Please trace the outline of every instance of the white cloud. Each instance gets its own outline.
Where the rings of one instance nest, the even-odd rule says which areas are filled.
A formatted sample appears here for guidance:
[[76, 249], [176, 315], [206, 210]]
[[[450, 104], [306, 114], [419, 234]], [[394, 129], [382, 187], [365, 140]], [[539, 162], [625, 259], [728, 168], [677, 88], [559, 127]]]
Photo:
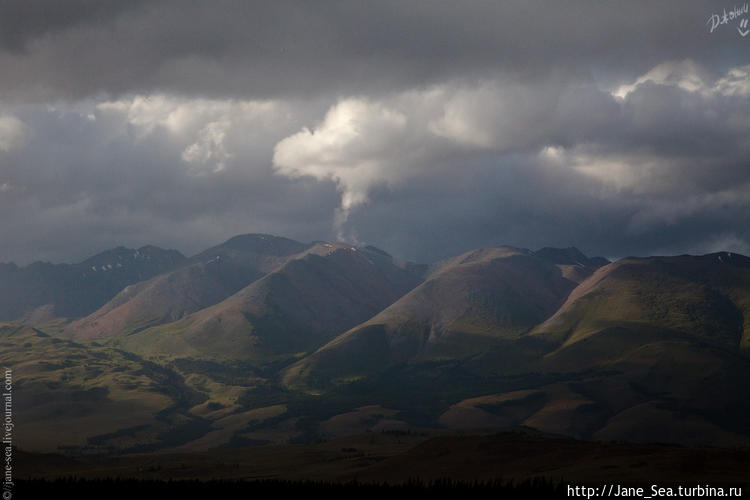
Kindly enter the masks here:
[[152, 96], [135, 96], [131, 98], [100, 103], [96, 107], [97, 114], [116, 118], [135, 129], [139, 138], [145, 138], [159, 131], [166, 131], [181, 147], [181, 160], [189, 165], [191, 174], [219, 173], [227, 168], [229, 161], [237, 155], [232, 150], [240, 141], [233, 142], [229, 136], [242, 137], [246, 141], [251, 141], [254, 135], [263, 134], [288, 118], [288, 114], [282, 103], [275, 101], [241, 101], [229, 99], [219, 100], [156, 95]]
[[549, 130], [548, 118], [555, 113], [560, 89], [551, 89], [546, 86], [531, 84], [521, 85], [514, 82], [485, 82], [475, 86], [454, 88], [444, 87], [440, 96], [441, 102], [434, 98], [432, 104], [442, 111], [438, 117], [430, 121], [428, 128], [434, 134], [464, 146], [499, 151], [522, 149], [535, 142]]
[[724, 75], [718, 78], [713, 78], [701, 65], [690, 59], [679, 61], [670, 61], [659, 64], [643, 75], [639, 77], [632, 83], [620, 85], [610, 93], [614, 96], [624, 99], [639, 87], [648, 83], [664, 86], [677, 87], [688, 92], [701, 94], [705, 96], [717, 95], [726, 96], [750, 96], [750, 65], [732, 68]]
[[[79, 209], [87, 216], [111, 220], [121, 212], [124, 222], [147, 212], [168, 223], [211, 219], [208, 228], [231, 212], [239, 231], [304, 227], [296, 233], [320, 237], [320, 227], [331, 234], [331, 214], [342, 237], [368, 239], [368, 231], [415, 233], [414, 228], [432, 227], [432, 234], [458, 232], [461, 219], [505, 221], [508, 233], [541, 234], [562, 226], [558, 207], [581, 206], [576, 217], [611, 217], [627, 235], [643, 235], [688, 223], [705, 211], [716, 219], [747, 210], [747, 192], [733, 188], [749, 182], [746, 165], [750, 120], [746, 101], [749, 67], [735, 68], [712, 80], [691, 63], [658, 65], [618, 99], [590, 82], [566, 78], [530, 80], [524, 84], [502, 75], [495, 80], [454, 81], [371, 97], [357, 96], [335, 101], [262, 101], [192, 98], [166, 95], [134, 96], [103, 102], [57, 104], [55, 109], [14, 108], [2, 117], [4, 149], [18, 147], [22, 122], [30, 124], [29, 146], [10, 156], [0, 179], [3, 203], [10, 207], [19, 192], [53, 210], [86, 196], [92, 201]], [[391, 221], [409, 215], [416, 221], [408, 230]], [[521, 235], [506, 241], [527, 245]], [[72, 222], [78, 215], [62, 211]], [[446, 209], [450, 199], [456, 208]]]
[[[368, 202], [375, 188], [391, 187], [461, 169], [471, 177], [473, 157], [502, 164], [504, 158], [538, 152], [537, 160], [592, 180], [603, 186], [602, 196], [629, 194], [645, 198], [669, 197], [706, 191], [701, 184], [718, 159], [710, 141], [721, 141], [723, 129], [728, 137], [740, 135], [748, 128], [739, 109], [726, 121], [716, 113], [734, 96], [743, 93], [748, 73], [744, 68], [735, 68], [715, 82], [697, 63], [689, 60], [661, 63], [633, 83], [608, 94], [593, 85], [552, 81], [520, 83], [502, 80], [463, 84], [451, 82], [424, 89], [415, 89], [375, 99], [347, 98], [332, 106], [318, 125], [300, 130], [275, 144], [273, 162], [276, 173], [291, 178], [309, 177], [335, 182], [342, 198], [335, 223], [340, 234], [352, 210]], [[680, 89], [692, 95], [688, 103], [681, 94], [671, 94], [675, 99], [663, 99], [665, 93], [644, 89], [635, 100], [631, 92], [649, 82], [668, 89]], [[690, 148], [700, 145], [697, 156], [674, 145], [677, 139]], [[721, 149], [725, 155], [738, 153]]]
[[311, 130], [307, 128], [280, 141], [274, 148], [273, 165], [279, 174], [292, 178], [309, 176], [319, 180], [333, 180], [342, 194], [338, 224], [345, 222], [351, 209], [366, 202], [370, 189], [379, 184], [396, 183], [408, 175], [409, 169], [408, 160], [411, 155], [408, 150], [416, 146], [412, 139], [415, 131], [409, 129], [407, 116], [400, 111], [393, 109], [382, 103], [353, 98], [341, 101], [330, 109], [321, 123]]
[[488, 87], [482, 87], [471, 89], [461, 89], [451, 94], [443, 93], [442, 116], [431, 121], [428, 125], [429, 130], [439, 136], [463, 145], [484, 148], [497, 147], [498, 127], [507, 111], [503, 109], [503, 103], [495, 90]]
[[14, 148], [22, 145], [27, 137], [29, 130], [27, 126], [20, 120], [14, 116], [6, 114], [0, 115], [0, 151], [9, 151]]
[[192, 134], [206, 124], [219, 118], [246, 116], [257, 117], [277, 113], [279, 101], [263, 101], [219, 99], [185, 98], [160, 94], [145, 96], [139, 95], [115, 101], [108, 101], [97, 104], [96, 108], [98, 112], [117, 113], [129, 123], [147, 132], [157, 127], [162, 127], [177, 135]]
[[[373, 189], [382, 186], [395, 186], [423, 175], [437, 175], [447, 169], [470, 168], [461, 155], [491, 151], [499, 154], [515, 148], [523, 148], [535, 142], [547, 129], [543, 122], [549, 100], [539, 88], [509, 84], [505, 86], [484, 82], [471, 86], [446, 83], [426, 89], [410, 90], [375, 100], [355, 97], [341, 100], [329, 109], [322, 121], [312, 128], [306, 128], [280, 141], [274, 149], [273, 164], [277, 173], [290, 178], [311, 177], [317, 180], [333, 180], [342, 196], [335, 223], [343, 238], [342, 226], [353, 209], [367, 202]], [[521, 125], [534, 123], [537, 131]]]
[[[712, 182], [716, 172], [736, 172], [735, 177], [741, 178], [742, 167], [737, 167], [737, 161], [749, 150], [746, 137], [750, 136], [750, 120], [746, 119], [750, 107], [746, 101], [737, 101], [734, 97], [747, 95], [750, 85], [750, 66], [734, 68], [717, 78], [713, 78], [692, 60], [659, 64], [631, 84], [621, 86], [610, 94], [619, 98], [618, 114], [610, 116], [607, 125], [613, 130], [611, 134], [581, 136], [571, 145], [564, 147], [554, 144], [539, 145], [539, 159], [558, 168], [568, 168], [596, 180], [606, 187], [634, 195], [662, 199], [657, 207], [653, 205], [635, 218], [635, 225], [640, 226], [651, 221], [669, 222], [689, 214], [685, 209], [689, 197], [691, 205], [701, 205], [717, 197], [722, 188], [738, 189], [736, 185]], [[571, 114], [558, 122], [576, 124], [576, 117]], [[700, 202], [690, 197], [702, 192]], [[724, 201], [734, 205], [738, 200], [731, 198]], [[675, 203], [673, 197], [688, 197]], [[647, 83], [658, 87], [642, 88]], [[632, 93], [640, 88], [638, 95]]]
[[681, 61], [669, 61], [659, 64], [643, 75], [637, 78], [635, 82], [628, 84], [623, 84], [610, 93], [613, 95], [622, 99], [642, 85], [648, 83], [678, 87], [689, 92], [697, 92], [707, 90], [706, 79], [708, 78], [705, 71], [696, 63], [692, 60], [686, 59]]
[[226, 163], [232, 156], [227, 150], [225, 142], [226, 136], [231, 126], [231, 122], [227, 120], [209, 122], [198, 133], [198, 140], [186, 148], [182, 154], [182, 159], [186, 162], [202, 167], [207, 165], [211, 167], [214, 174], [223, 171], [226, 167]]
[[746, 96], [750, 95], [750, 65], [743, 66], [731, 69], [726, 75], [718, 80], [714, 86], [715, 91], [723, 95], [742, 96]]
[[596, 180], [606, 187], [619, 191], [626, 190], [635, 194], [666, 194], [674, 189], [670, 174], [678, 167], [673, 160], [659, 156], [635, 152], [627, 153], [616, 151], [599, 150], [583, 145], [568, 149], [558, 146], [546, 146], [539, 152], [539, 158], [544, 162], [560, 168], [567, 168]]

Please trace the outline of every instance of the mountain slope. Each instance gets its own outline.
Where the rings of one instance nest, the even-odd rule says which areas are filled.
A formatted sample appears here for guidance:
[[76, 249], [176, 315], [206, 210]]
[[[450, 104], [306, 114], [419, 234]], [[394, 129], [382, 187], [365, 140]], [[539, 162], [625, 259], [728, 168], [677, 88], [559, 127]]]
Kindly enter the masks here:
[[201, 401], [202, 397], [185, 386], [181, 378], [171, 371], [130, 354], [104, 347], [88, 346], [52, 337], [37, 329], [27, 326], [0, 324], [0, 363], [12, 369], [13, 389], [12, 393], [14, 428], [13, 443], [21, 449], [36, 451], [62, 451], [72, 453], [105, 453], [148, 446], [164, 446], [197, 429], [207, 426], [194, 416], [187, 413], [187, 409]]
[[147, 355], [160, 354], [169, 357], [190, 357], [267, 361], [276, 355], [287, 355], [313, 349], [343, 331], [377, 313], [419, 283], [421, 278], [408, 269], [398, 265], [384, 252], [366, 248], [358, 249], [341, 243], [318, 243], [305, 251], [296, 255], [284, 265], [219, 303], [191, 314], [181, 320], [133, 334], [118, 341], [123, 348]]
[[535, 374], [539, 382], [531, 382], [521, 390], [479, 396], [457, 402], [440, 416], [440, 424], [453, 428], [481, 428], [512, 425], [523, 425], [541, 430], [589, 439], [623, 440], [633, 442], [675, 442], [694, 445], [701, 444], [724, 446], [750, 445], [750, 424], [746, 417], [750, 409], [750, 388], [744, 382], [750, 374], [750, 359], [735, 348], [703, 342], [677, 332], [655, 328], [641, 327], [637, 329], [611, 328], [555, 351], [527, 364], [516, 376]]
[[[457, 428], [482, 428], [519, 425], [590, 439], [613, 439], [646, 442], [661, 441], [729, 446], [750, 443], [750, 389], [744, 382], [750, 374], [750, 360], [746, 354], [750, 288], [750, 259], [736, 254], [625, 259], [600, 268], [569, 292], [561, 291], [557, 310], [543, 317], [544, 299], [557, 281], [540, 279], [544, 265], [530, 266], [531, 259], [545, 258], [569, 277], [585, 275], [556, 266], [569, 266], [580, 258], [574, 252], [542, 251], [533, 254], [507, 249], [468, 253], [435, 266], [427, 281], [377, 316], [351, 330], [286, 369], [282, 378], [289, 389], [327, 389], [323, 394], [356, 393], [367, 389], [371, 402], [414, 411], [402, 394], [428, 390], [435, 383], [433, 400], [423, 397], [423, 420], [438, 411], [437, 424]], [[469, 310], [474, 318], [495, 318], [486, 331], [499, 340], [471, 356], [460, 350], [466, 344], [477, 345], [472, 337], [461, 336], [462, 341], [435, 356], [435, 344], [465, 328], [461, 310]], [[506, 305], [517, 291], [525, 308], [512, 306], [513, 315], [480, 314], [481, 294], [483, 279]], [[533, 305], [537, 305], [539, 325], [529, 319], [526, 330], [515, 330]], [[385, 386], [398, 378], [399, 392]], [[458, 397], [446, 409], [439, 408], [452, 397]]]
[[379, 314], [340, 336], [287, 370], [284, 377], [286, 383], [292, 385], [314, 381], [320, 382], [336, 377], [357, 375], [395, 363], [412, 360], [442, 358], [463, 358], [483, 351], [497, 344], [499, 340], [515, 339], [554, 313], [578, 282], [572, 280], [591, 274], [599, 262], [591, 261], [581, 254], [571, 263], [568, 253], [580, 253], [574, 249], [563, 251], [544, 250], [539, 254], [509, 247], [473, 250], [434, 265], [426, 281]]
[[538, 429], [588, 438], [649, 442], [658, 441], [731, 446], [750, 443], [750, 428], [746, 416], [750, 411], [750, 389], [744, 382], [750, 374], [750, 358], [746, 356], [750, 290], [750, 258], [735, 254], [722, 253], [699, 256], [628, 258], [603, 267], [573, 291], [558, 312], [526, 336], [546, 343], [545, 353], [515, 372], [537, 373], [557, 381], [552, 384], [531, 385], [524, 391], [497, 394], [459, 402], [441, 417], [442, 424], [455, 427], [495, 425], [528, 425]]
[[[611, 264], [600, 258], [590, 259], [574, 248], [532, 251], [507, 247], [474, 250], [425, 268], [401, 263], [376, 248], [319, 242], [308, 245], [262, 235], [246, 235], [217, 246], [154, 278], [132, 285], [91, 318], [118, 334], [90, 336], [100, 341], [88, 346], [46, 336], [37, 329], [0, 329], [0, 356], [19, 373], [19, 394], [31, 397], [19, 406], [30, 433], [44, 433], [45, 442], [54, 442], [51, 421], [75, 427], [76, 437], [59, 441], [82, 451], [180, 447], [194, 449], [293, 439], [312, 440], [362, 429], [422, 427], [481, 428], [518, 425], [589, 439], [750, 446], [749, 328], [750, 308], [750, 258], [728, 253], [699, 256], [628, 258]], [[133, 404], [132, 427], [127, 413]]]
[[556, 314], [536, 328], [533, 333], [555, 343], [567, 345], [580, 341], [609, 327], [629, 325], [646, 325], [678, 331], [706, 341], [715, 342], [730, 346], [747, 348], [750, 334], [750, 259], [737, 254], [723, 253], [698, 256], [635, 258], [623, 259], [600, 269], [573, 292]]
[[100, 253], [78, 264], [54, 264], [37, 262], [25, 267], [19, 267], [12, 264], [0, 264], [0, 322], [22, 319], [43, 321], [56, 317], [80, 317], [90, 313], [100, 307], [126, 286], [152, 277], [180, 265], [186, 258], [175, 250], [165, 250], [150, 245], [136, 249], [129, 249], [122, 247]]
[[305, 250], [309, 246], [286, 238], [257, 234], [249, 234], [234, 237], [220, 245], [210, 248], [191, 258], [178, 268], [145, 281], [128, 286], [110, 301], [92, 314], [71, 324], [66, 330], [76, 338], [84, 339], [103, 338], [130, 334], [149, 327], [180, 319], [186, 315], [219, 302], [281, 265], [294, 255]]

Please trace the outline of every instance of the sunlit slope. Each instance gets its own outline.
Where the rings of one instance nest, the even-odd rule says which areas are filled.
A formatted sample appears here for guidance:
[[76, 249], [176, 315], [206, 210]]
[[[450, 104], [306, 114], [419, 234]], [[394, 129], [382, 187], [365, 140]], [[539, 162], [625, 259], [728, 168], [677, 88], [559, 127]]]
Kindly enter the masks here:
[[579, 273], [586, 276], [596, 269], [598, 262], [591, 263], [581, 254], [582, 263], [557, 264], [562, 259], [537, 256], [534, 252], [508, 247], [499, 247], [472, 251], [436, 264], [425, 282], [379, 314], [335, 339], [288, 369], [283, 380], [290, 385], [323, 383], [333, 378], [359, 375], [403, 361], [450, 358], [458, 359], [482, 352], [496, 344], [498, 340], [516, 339], [554, 313], [578, 283], [564, 276], [572, 267], [579, 266]]
[[276, 355], [286, 356], [316, 348], [342, 332], [379, 312], [420, 282], [422, 277], [397, 263], [385, 253], [374, 249], [361, 249], [338, 243], [317, 243], [279, 268], [219, 303], [191, 314], [180, 320], [134, 334], [120, 340], [122, 348], [150, 356], [256, 360], [260, 362], [272, 361]]
[[618, 326], [636, 330], [640, 324], [676, 331], [703, 340], [730, 346], [747, 348], [750, 341], [750, 259], [737, 254], [721, 253], [701, 256], [630, 258], [603, 267], [573, 291], [559, 311], [532, 332], [560, 345], [570, 345], [611, 327]]
[[148, 280], [128, 286], [110, 301], [92, 314], [71, 324], [66, 331], [77, 339], [91, 339], [127, 335], [149, 327], [177, 320], [189, 314], [219, 302], [271, 271], [310, 246], [286, 238], [257, 234], [249, 234], [235, 237], [220, 245], [211, 248], [191, 258], [181, 267]]
[[498, 394], [461, 401], [440, 417], [442, 424], [452, 427], [475, 427], [499, 425], [520, 425], [587, 438], [649, 442], [658, 441], [731, 446], [750, 443], [750, 389], [744, 382], [750, 374], [750, 359], [746, 354], [750, 259], [736, 254], [721, 253], [702, 256], [659, 257], [623, 260], [602, 268], [577, 288], [554, 316], [532, 331], [529, 337], [546, 341], [548, 351], [516, 372], [535, 373], [556, 383], [529, 387], [526, 391]]
[[27, 326], [3, 325], [0, 329], [0, 364], [12, 370], [13, 419], [16, 424], [13, 433], [13, 443], [21, 449], [36, 451], [70, 451], [74, 453], [96, 453], [164, 445], [175, 440], [169, 429], [187, 429], [200, 423], [184, 411], [200, 401], [200, 396], [186, 387], [179, 376], [170, 371], [130, 354], [104, 347], [88, 346], [48, 336], [44, 332]]

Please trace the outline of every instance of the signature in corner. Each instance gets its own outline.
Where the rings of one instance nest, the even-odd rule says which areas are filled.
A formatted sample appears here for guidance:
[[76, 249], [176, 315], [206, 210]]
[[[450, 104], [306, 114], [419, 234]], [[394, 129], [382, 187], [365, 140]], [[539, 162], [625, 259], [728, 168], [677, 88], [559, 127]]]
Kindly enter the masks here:
[[748, 23], [747, 18], [742, 17], [747, 16], [750, 11], [749, 4], [745, 3], [739, 7], [735, 6], [728, 11], [723, 9], [722, 13], [715, 13], [710, 16], [706, 24], [709, 25], [709, 33], [713, 33], [718, 28], [723, 25], [727, 25], [732, 21], [743, 18], [740, 22], [738, 28], [739, 34], [744, 37], [750, 32], [747, 28]]

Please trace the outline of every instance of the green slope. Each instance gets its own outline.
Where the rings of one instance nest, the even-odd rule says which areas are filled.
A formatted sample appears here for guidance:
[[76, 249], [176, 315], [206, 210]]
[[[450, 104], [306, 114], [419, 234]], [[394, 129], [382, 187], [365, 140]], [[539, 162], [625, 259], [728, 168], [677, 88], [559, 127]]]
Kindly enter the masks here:
[[409, 270], [400, 266], [389, 256], [379, 251], [360, 249], [337, 243], [318, 243], [272, 272], [219, 303], [191, 314], [178, 321], [142, 331], [118, 340], [120, 347], [148, 356], [161, 356], [165, 358], [190, 357], [205, 359], [242, 359], [265, 363], [316, 348], [343, 331], [377, 313], [416, 285], [422, 279]]
[[[750, 443], [750, 426], [746, 417], [750, 410], [750, 388], [743, 382], [750, 374], [750, 359], [743, 353], [747, 345], [748, 298], [750, 294], [750, 258], [726, 253], [697, 256], [628, 258], [602, 268], [572, 292], [558, 312], [527, 335], [547, 346], [540, 355], [509, 373], [536, 373], [554, 377], [557, 383], [527, 387], [535, 397], [523, 399], [521, 393], [503, 393], [459, 403], [440, 418], [447, 425], [461, 427], [511, 421], [543, 430], [590, 438], [651, 442], [660, 441], [731, 446]], [[473, 362], [486, 365], [503, 357], [488, 355]], [[503, 400], [506, 407], [491, 404]]]
[[578, 262], [569, 262], [569, 255], [563, 251], [564, 260], [557, 252], [542, 252], [541, 258], [533, 252], [507, 247], [471, 251], [434, 265], [426, 281], [379, 314], [335, 339], [288, 369], [283, 376], [289, 386], [324, 385], [336, 378], [359, 376], [395, 363], [432, 359], [461, 359], [479, 353], [498, 345], [498, 341], [515, 339], [554, 313], [577, 283], [572, 279], [571, 266], [578, 269], [577, 276], [589, 276], [597, 266], [581, 254]]
[[[13, 367], [21, 395], [31, 398], [19, 406], [27, 431], [23, 438], [40, 450], [61, 444], [83, 452], [153, 448], [189, 451], [221, 446], [310, 439], [365, 430], [416, 427], [478, 428], [519, 425], [583, 438], [735, 446], [750, 445], [750, 385], [750, 359], [747, 355], [750, 302], [750, 259], [734, 254], [626, 259], [609, 265], [601, 259], [588, 259], [575, 249], [544, 249], [534, 252], [506, 247], [476, 250], [433, 265], [426, 272], [400, 263], [376, 249], [318, 242], [226, 299], [175, 321], [112, 338], [107, 342], [133, 352], [51, 338], [38, 331], [8, 326], [0, 331], [2, 361]], [[57, 420], [75, 430], [70, 436], [53, 434]], [[169, 294], [179, 295], [183, 283], [176, 279]], [[153, 297], [154, 311], [165, 307]]]
[[737, 254], [723, 253], [703, 256], [657, 257], [640, 259], [628, 258], [603, 267], [576, 289], [557, 313], [531, 332], [555, 343], [565, 345], [575, 343], [606, 328], [621, 325], [646, 325], [678, 331], [703, 340], [736, 347], [747, 347], [750, 322], [750, 259]]
[[181, 378], [171, 371], [127, 353], [104, 347], [88, 346], [52, 337], [32, 327], [6, 324], [0, 327], [0, 363], [12, 371], [13, 389], [14, 444], [23, 450], [42, 451], [62, 451], [80, 454], [106, 453], [118, 450], [145, 450], [181, 441], [204, 426], [200, 419], [186, 413], [186, 409], [201, 401], [203, 397], [186, 387]]

